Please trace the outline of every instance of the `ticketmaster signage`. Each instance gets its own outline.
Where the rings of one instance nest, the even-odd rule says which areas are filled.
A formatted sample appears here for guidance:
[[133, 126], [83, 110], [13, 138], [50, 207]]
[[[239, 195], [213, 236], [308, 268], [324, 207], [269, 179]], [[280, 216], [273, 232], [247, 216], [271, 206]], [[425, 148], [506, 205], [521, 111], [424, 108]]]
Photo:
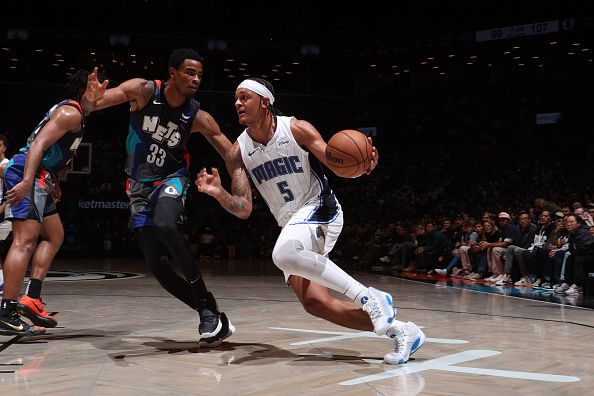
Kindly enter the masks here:
[[129, 209], [129, 201], [99, 201], [91, 200], [89, 201], [80, 199], [78, 202], [78, 208], [83, 209]]

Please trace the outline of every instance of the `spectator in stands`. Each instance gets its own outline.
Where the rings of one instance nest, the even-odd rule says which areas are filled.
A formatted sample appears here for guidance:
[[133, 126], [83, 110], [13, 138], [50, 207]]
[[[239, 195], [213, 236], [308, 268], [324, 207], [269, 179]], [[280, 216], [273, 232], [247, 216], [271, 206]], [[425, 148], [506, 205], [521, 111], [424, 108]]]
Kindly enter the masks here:
[[522, 277], [522, 278], [514, 284], [517, 286], [530, 286], [534, 283], [540, 285], [542, 282], [540, 278], [535, 278], [534, 282], [531, 282], [530, 275], [541, 274], [546, 260], [548, 256], [548, 251], [544, 246], [549, 236], [555, 228], [549, 211], [543, 210], [539, 217], [539, 224], [533, 241], [528, 249], [521, 249], [519, 248], [514, 251], [514, 257], [517, 261]]
[[417, 271], [426, 273], [436, 268], [447, 244], [447, 239], [440, 230], [435, 229], [435, 225], [433, 221], [430, 220], [425, 223], [426, 237], [426, 241], [424, 245], [417, 247], [415, 252], [418, 260], [416, 269]]
[[583, 290], [584, 282], [588, 273], [594, 269], [594, 237], [589, 231], [589, 229], [580, 224], [576, 215], [570, 215], [566, 217], [566, 226], [569, 233], [569, 250], [571, 254], [568, 260], [568, 264], [565, 275], [566, 283], [571, 285], [565, 290], [565, 294], [570, 295], [579, 295], [583, 294]]
[[502, 235], [502, 241], [493, 243], [490, 244], [490, 252], [487, 256], [492, 273], [491, 277], [485, 279], [486, 282], [497, 282], [506, 278], [504, 269], [504, 265], [502, 261], [504, 254], [509, 246], [513, 244], [519, 235], [519, 229], [517, 225], [511, 223], [511, 215], [506, 212], [500, 212], [498, 216], [499, 230]]
[[513, 244], [508, 246], [505, 253], [504, 276], [501, 280], [497, 281], [496, 285], [512, 284], [513, 267], [515, 254], [516, 249], [525, 250], [531, 246], [538, 227], [530, 221], [530, 215], [525, 211], [519, 213], [518, 220], [519, 226], [518, 235]]

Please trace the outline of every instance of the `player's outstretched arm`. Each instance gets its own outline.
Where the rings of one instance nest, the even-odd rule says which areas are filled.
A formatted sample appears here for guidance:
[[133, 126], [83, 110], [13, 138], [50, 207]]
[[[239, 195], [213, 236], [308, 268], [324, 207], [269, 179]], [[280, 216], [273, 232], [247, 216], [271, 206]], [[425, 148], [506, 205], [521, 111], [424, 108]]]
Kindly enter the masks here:
[[96, 66], [93, 71], [88, 77], [87, 86], [81, 100], [81, 103], [86, 115], [94, 111], [113, 106], [130, 101], [131, 110], [135, 111], [145, 106], [153, 93], [153, 86], [151, 82], [140, 78], [128, 80], [116, 87], [107, 89], [108, 79], [100, 83], [97, 73]]

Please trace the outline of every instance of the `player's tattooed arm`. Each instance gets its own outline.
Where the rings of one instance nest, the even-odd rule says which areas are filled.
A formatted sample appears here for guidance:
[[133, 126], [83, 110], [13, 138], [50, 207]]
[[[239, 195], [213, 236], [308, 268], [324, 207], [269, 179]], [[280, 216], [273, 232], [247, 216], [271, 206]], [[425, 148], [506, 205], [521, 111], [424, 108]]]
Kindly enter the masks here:
[[222, 187], [219, 173], [216, 168], [211, 168], [212, 174], [208, 174], [204, 167], [198, 175], [195, 183], [199, 191], [212, 196], [219, 202], [224, 209], [238, 217], [243, 219], [248, 218], [252, 210], [252, 200], [251, 187], [248, 176], [242, 161], [239, 146], [236, 141], [225, 156], [226, 167], [231, 177], [231, 194]]

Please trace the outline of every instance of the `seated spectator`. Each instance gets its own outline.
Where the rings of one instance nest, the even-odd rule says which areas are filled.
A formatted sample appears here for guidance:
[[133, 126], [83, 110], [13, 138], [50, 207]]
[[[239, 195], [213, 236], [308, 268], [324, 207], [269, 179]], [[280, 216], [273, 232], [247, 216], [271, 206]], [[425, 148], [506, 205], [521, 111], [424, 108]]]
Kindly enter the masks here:
[[496, 282], [496, 285], [504, 285], [513, 283], [512, 277], [515, 252], [517, 249], [524, 250], [528, 249], [532, 243], [537, 230], [537, 226], [531, 223], [529, 214], [526, 211], [519, 213], [518, 220], [519, 225], [518, 230], [518, 235], [514, 242], [506, 248], [504, 270], [504, 277]]
[[[545, 247], [545, 243], [555, 227], [552, 221], [551, 214], [547, 210], [543, 210], [539, 217], [539, 224], [533, 241], [528, 249], [521, 249], [519, 248], [514, 251], [514, 257], [517, 261], [522, 277], [519, 281], [514, 284], [517, 286], [531, 286], [534, 282], [537, 286], [542, 283], [541, 274], [548, 256], [548, 251]], [[530, 275], [535, 275], [535, 280], [532, 282]]]
[[426, 272], [433, 270], [438, 266], [439, 260], [443, 253], [443, 250], [447, 243], [447, 239], [440, 230], [435, 229], [435, 225], [433, 221], [428, 221], [425, 223], [426, 237], [426, 241], [424, 245], [417, 247], [415, 253], [417, 256], [417, 264], [416, 271], [428, 273]]
[[588, 273], [594, 269], [594, 236], [590, 233], [588, 228], [580, 224], [576, 215], [570, 215], [566, 217], [566, 227], [569, 233], [569, 251], [571, 254], [568, 260], [565, 274], [566, 284], [572, 284], [563, 293], [576, 296], [583, 294], [583, 289], [585, 280]]
[[[471, 272], [470, 260], [468, 254], [468, 250], [477, 242], [479, 235], [473, 228], [472, 222], [468, 221], [463, 224], [463, 232], [460, 241], [456, 244], [455, 248], [452, 252], [453, 256], [448, 265], [443, 269], [435, 269], [436, 273], [443, 276], [447, 276], [453, 272], [455, 268], [459, 269], [456, 275], [463, 276]], [[463, 270], [466, 273], [462, 273]]]
[[464, 278], [466, 279], [474, 281], [483, 279], [487, 271], [488, 263], [488, 254], [490, 254], [489, 250], [492, 246], [494, 244], [502, 241], [502, 234], [497, 229], [494, 222], [489, 219], [484, 219], [482, 223], [484, 235], [482, 240], [474, 247], [479, 255], [479, 262], [476, 271]]
[[501, 233], [504, 240], [490, 244], [490, 254], [487, 255], [488, 259], [490, 258], [489, 267], [491, 268], [492, 276], [484, 280], [487, 282], [497, 282], [506, 279], [503, 262], [502, 259], [508, 247], [513, 244], [519, 235], [519, 227], [511, 223], [511, 217], [509, 213], [505, 212], [501, 212], [498, 216], [499, 230]]

